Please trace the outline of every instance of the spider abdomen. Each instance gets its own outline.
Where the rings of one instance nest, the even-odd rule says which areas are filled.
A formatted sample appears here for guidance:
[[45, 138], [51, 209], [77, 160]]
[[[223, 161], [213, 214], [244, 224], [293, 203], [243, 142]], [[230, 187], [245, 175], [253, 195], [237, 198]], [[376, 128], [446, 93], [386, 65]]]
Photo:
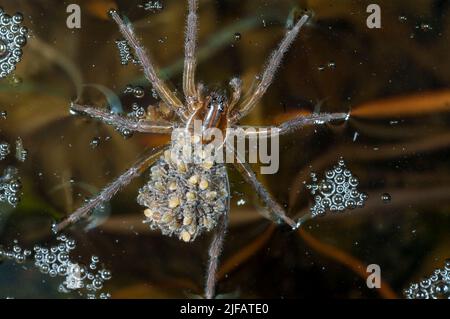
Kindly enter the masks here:
[[186, 242], [191, 242], [204, 232], [212, 230], [217, 225], [219, 218], [227, 212], [229, 195], [226, 169], [224, 165], [218, 164], [208, 158], [195, 162], [187, 159], [182, 155], [184, 143], [179, 139], [172, 143], [172, 147], [151, 167], [150, 180], [139, 191], [137, 199], [139, 204], [147, 207], [144, 212], [146, 218], [143, 222], [149, 224], [152, 229], [159, 229], [164, 235], [175, 236]]

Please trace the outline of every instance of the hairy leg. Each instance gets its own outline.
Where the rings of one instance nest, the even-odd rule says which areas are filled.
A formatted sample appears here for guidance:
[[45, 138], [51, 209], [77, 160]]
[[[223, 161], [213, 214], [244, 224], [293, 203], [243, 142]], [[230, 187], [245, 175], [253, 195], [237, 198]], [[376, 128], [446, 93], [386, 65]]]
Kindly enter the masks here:
[[209, 250], [209, 258], [207, 274], [205, 289], [205, 298], [210, 299], [215, 297], [217, 274], [219, 259], [222, 251], [224, 239], [226, 234], [228, 222], [228, 216], [224, 215], [221, 219], [220, 223], [216, 232], [212, 240]]
[[131, 25], [124, 22], [117, 12], [114, 10], [110, 10], [109, 13], [111, 17], [119, 27], [120, 31], [134, 51], [138, 60], [143, 68], [144, 73], [146, 77], [163, 101], [184, 121], [186, 120], [185, 110], [183, 108], [183, 104], [161, 79], [158, 75], [156, 69], [147, 55], [144, 49], [136, 37]]
[[173, 129], [173, 125], [169, 123], [151, 121], [143, 119], [135, 119], [128, 117], [116, 114], [103, 109], [72, 103], [71, 106], [71, 110], [76, 112], [83, 113], [91, 117], [99, 120], [107, 124], [112, 125], [118, 128], [122, 129], [126, 129], [132, 132], [154, 133], [161, 134], [170, 134]]
[[[239, 172], [247, 183], [254, 189], [260, 200], [264, 203], [266, 207], [269, 211], [274, 220], [278, 221], [280, 220], [284, 222], [290, 226], [294, 229], [297, 229], [298, 225], [295, 221], [288, 217], [285, 212], [281, 205], [276, 202], [271, 195], [266, 189], [259, 181], [248, 163], [246, 163], [244, 158], [234, 149], [235, 155], [235, 162], [233, 163], [238, 172]], [[227, 142], [227, 144], [228, 151], [235, 148]]]
[[84, 205], [79, 208], [68, 217], [58, 224], [54, 225], [53, 230], [56, 233], [77, 222], [81, 219], [87, 217], [92, 211], [94, 209], [103, 203], [108, 201], [119, 191], [133, 180], [139, 176], [155, 162], [167, 147], [165, 146], [150, 150], [129, 169], [101, 191], [98, 195], [91, 199]]
[[188, 11], [186, 31], [185, 40], [185, 58], [184, 62], [183, 83], [183, 89], [185, 97], [187, 104], [191, 104], [197, 101], [197, 95], [195, 79], [196, 65], [196, 47], [197, 37], [198, 19], [197, 14], [198, 0], [188, 0]]
[[232, 94], [230, 104], [229, 102], [228, 110], [229, 114], [232, 114], [233, 110], [238, 103], [241, 97], [242, 91], [242, 81], [238, 78], [234, 78], [230, 80], [229, 84], [232, 90]]
[[[245, 130], [246, 137], [256, 137], [260, 135], [269, 136], [272, 134], [282, 135], [291, 133], [300, 128], [311, 125], [321, 125], [330, 122], [338, 120], [347, 120], [351, 116], [347, 113], [319, 113], [317, 114], [312, 114], [305, 116], [300, 116], [291, 120], [289, 120], [277, 126], [271, 127], [243, 126], [237, 126], [237, 128]], [[249, 128], [253, 129], [255, 130], [246, 130]]]
[[303, 25], [308, 21], [309, 17], [308, 15], [303, 15], [293, 28], [287, 32], [284, 38], [281, 42], [277, 50], [274, 51], [271, 56], [264, 71], [260, 76], [260, 80], [256, 87], [251, 91], [249, 95], [233, 113], [231, 117], [231, 123], [235, 123], [252, 111], [252, 110], [263, 96], [272, 82], [275, 74], [281, 63], [283, 57], [292, 43], [295, 39]]

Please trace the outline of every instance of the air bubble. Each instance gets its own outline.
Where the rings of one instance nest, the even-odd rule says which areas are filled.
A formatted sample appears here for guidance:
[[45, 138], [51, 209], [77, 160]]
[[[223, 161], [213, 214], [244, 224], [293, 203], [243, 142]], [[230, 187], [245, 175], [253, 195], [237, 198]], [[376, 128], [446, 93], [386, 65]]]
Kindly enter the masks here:
[[381, 196], [381, 201], [382, 199], [383, 203], [387, 204], [391, 202], [391, 195], [388, 193], [383, 193]]

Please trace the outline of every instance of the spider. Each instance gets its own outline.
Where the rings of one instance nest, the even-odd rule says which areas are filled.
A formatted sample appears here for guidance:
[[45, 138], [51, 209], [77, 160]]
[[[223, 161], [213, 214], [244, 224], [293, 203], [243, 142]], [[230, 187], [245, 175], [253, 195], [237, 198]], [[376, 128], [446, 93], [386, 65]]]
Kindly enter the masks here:
[[[129, 47], [133, 50], [135, 63], [142, 68], [145, 76], [160, 98], [165, 108], [170, 110], [171, 116], [165, 117], [150, 114], [146, 117], [136, 118], [120, 115], [104, 109], [71, 102], [71, 111], [78, 114], [83, 114], [119, 128], [123, 131], [160, 134], [172, 134], [172, 139], [170, 144], [149, 150], [142, 158], [94, 197], [61, 222], [53, 225], [53, 231], [58, 232], [86, 217], [98, 206], [108, 201], [124, 187], [151, 167], [150, 181], [139, 190], [137, 199], [140, 204], [146, 207], [144, 211], [145, 221], [153, 229], [160, 229], [163, 234], [176, 236], [184, 242], [191, 242], [203, 233], [215, 229], [209, 249], [209, 257], [204, 294], [206, 298], [214, 298], [216, 288], [216, 274], [227, 228], [228, 215], [230, 208], [230, 189], [225, 165], [211, 161], [204, 161], [200, 163], [187, 163], [173, 150], [185, 144], [173, 133], [175, 129], [192, 130], [194, 120], [201, 120], [203, 124], [202, 129], [219, 128], [224, 131], [228, 128], [243, 128], [238, 123], [253, 110], [270, 86], [286, 52], [310, 17], [306, 13], [288, 30], [278, 47], [271, 55], [255, 86], [243, 98], [240, 78], [233, 78], [229, 83], [231, 93], [229, 97], [222, 91], [206, 89], [204, 85], [196, 83], [196, 50], [198, 19], [197, 14], [198, 0], [187, 0], [188, 12], [185, 39], [185, 53], [183, 77], [184, 102], [175, 94], [158, 75], [158, 71], [135, 35], [132, 25], [124, 20], [116, 10], [110, 10], [109, 15], [118, 26]], [[257, 179], [256, 175], [240, 153], [232, 148], [229, 142], [225, 142], [221, 147], [232, 150], [235, 160], [233, 164], [246, 182], [252, 186], [259, 198], [268, 209], [274, 221], [286, 223], [295, 230], [304, 220], [295, 221], [287, 216], [283, 208]], [[318, 113], [292, 119], [278, 126], [277, 134], [287, 134], [301, 127], [308, 125], [321, 124], [335, 120], [348, 119], [348, 113]], [[271, 128], [261, 128], [255, 135], [268, 133]], [[208, 141], [201, 139], [193, 142], [208, 145]], [[247, 138], [255, 137], [248, 134]]]

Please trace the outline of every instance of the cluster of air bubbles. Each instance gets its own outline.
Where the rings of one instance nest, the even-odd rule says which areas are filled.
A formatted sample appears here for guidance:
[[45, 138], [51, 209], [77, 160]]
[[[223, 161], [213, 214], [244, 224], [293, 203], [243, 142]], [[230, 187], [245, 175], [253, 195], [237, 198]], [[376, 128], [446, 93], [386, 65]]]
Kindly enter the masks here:
[[134, 56], [131, 52], [131, 49], [127, 42], [128, 41], [121, 39], [123, 40], [116, 40], [115, 42], [119, 52], [120, 61], [122, 65], [127, 65], [130, 61], [134, 64], [139, 64], [139, 61], [136, 60]]
[[3, 78], [10, 74], [15, 68], [16, 64], [20, 62], [22, 55], [22, 47], [26, 44], [28, 31], [27, 28], [21, 25], [23, 18], [22, 14], [18, 13], [11, 17], [0, 8], [0, 78]]
[[[129, 112], [125, 115], [128, 117], [135, 118], [133, 119], [140, 120], [146, 118], [147, 114], [147, 113], [144, 107], [140, 106], [136, 103], [133, 103], [131, 112]], [[133, 134], [133, 132], [127, 128], [122, 127], [120, 126], [116, 126], [116, 131], [118, 131], [122, 136], [126, 138], [130, 138]]]
[[161, 1], [158, 1], [150, 0], [141, 5], [138, 5], [138, 7], [142, 8], [147, 11], [155, 12], [160, 11], [163, 9], [163, 5], [162, 5]]
[[89, 299], [93, 299], [97, 298], [106, 299], [111, 297], [109, 293], [100, 293], [106, 281], [110, 280], [112, 276], [110, 271], [101, 267], [99, 258], [92, 255], [88, 266], [75, 262], [71, 259], [70, 254], [76, 247], [76, 241], [63, 235], [57, 238], [58, 244], [49, 248], [39, 246], [39, 245], [34, 246], [33, 251], [25, 250], [18, 246], [17, 241], [14, 241], [14, 245], [11, 251], [0, 249], [0, 257], [7, 259], [13, 260], [18, 263], [23, 263], [29, 258], [33, 258], [35, 267], [42, 273], [54, 278], [57, 277], [63, 277], [63, 282], [58, 286], [58, 291], [62, 293], [69, 293], [75, 291]]
[[336, 166], [325, 173], [325, 179], [324, 179], [318, 183], [318, 180], [315, 173], [311, 174], [313, 184], [306, 185], [315, 199], [315, 204], [310, 209], [312, 216], [323, 215], [328, 210], [337, 212], [338, 211], [343, 211], [346, 209], [353, 209], [357, 207], [362, 207], [367, 199], [367, 195], [358, 191], [357, 187], [359, 183], [357, 178], [353, 176], [351, 172], [346, 167], [343, 159], [341, 158]]
[[132, 117], [138, 119], [142, 119], [146, 117], [146, 111], [144, 107], [138, 105], [137, 103], [133, 103], [132, 106], [132, 111], [129, 113], [128, 114], [129, 117]]
[[7, 117], [7, 111], [0, 111], [0, 118], [2, 119], [6, 119]]
[[443, 268], [436, 269], [430, 277], [422, 279], [419, 283], [412, 283], [406, 290], [405, 288], [404, 294], [407, 299], [450, 299], [450, 259], [446, 260]]
[[134, 97], [139, 98], [143, 98], [145, 94], [145, 92], [143, 88], [139, 86], [137, 86], [127, 85], [124, 91], [125, 94], [133, 94]]
[[21, 138], [19, 136], [16, 141], [16, 159], [21, 162], [25, 162], [28, 156], [28, 150], [24, 148], [23, 142]]
[[[23, 162], [27, 159], [28, 155], [28, 151], [24, 148], [22, 139], [19, 136], [16, 141], [15, 147], [16, 153], [15, 151], [15, 156], [18, 161]], [[7, 157], [11, 152], [11, 148], [9, 143], [5, 142], [0, 142], [0, 160], [5, 160]]]
[[0, 202], [9, 204], [15, 208], [20, 201], [21, 197], [22, 184], [18, 175], [18, 170], [13, 167], [7, 167], [4, 171], [2, 176], [0, 178]]
[[5, 160], [10, 153], [11, 152], [9, 143], [5, 142], [0, 142], [0, 160]]
[[4, 250], [4, 249], [0, 247], [0, 260], [5, 259], [14, 260], [16, 263], [21, 264], [26, 261], [27, 258], [32, 255], [32, 251], [30, 250], [23, 249], [18, 245], [18, 241], [14, 239], [12, 249], [8, 250]]
[[234, 35], [234, 39], [237, 41], [241, 40], [242, 36], [241, 33], [236, 32]]

